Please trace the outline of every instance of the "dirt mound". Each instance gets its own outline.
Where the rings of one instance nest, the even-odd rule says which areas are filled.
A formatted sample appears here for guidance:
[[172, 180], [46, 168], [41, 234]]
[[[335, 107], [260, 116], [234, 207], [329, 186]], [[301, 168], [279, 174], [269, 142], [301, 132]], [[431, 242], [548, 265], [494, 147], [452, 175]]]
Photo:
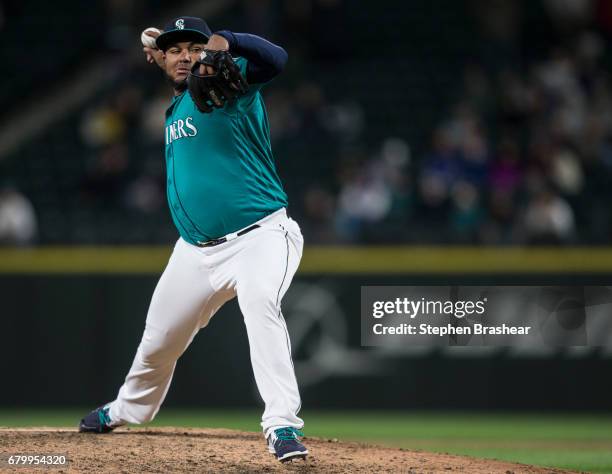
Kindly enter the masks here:
[[216, 429], [180, 429], [172, 428], [138, 429], [123, 428], [106, 435], [80, 434], [73, 429], [32, 428], [28, 429], [0, 429], [0, 472], [32, 472], [33, 468], [13, 467], [7, 464], [8, 455], [65, 455], [69, 465], [43, 468], [48, 472], [137, 473], [204, 472], [218, 473], [235, 472], [363, 473], [397, 472], [418, 474], [460, 471], [464, 473], [500, 473], [504, 474], [533, 473], [560, 473], [569, 471], [541, 468], [518, 464], [451, 455], [387, 448], [356, 443], [337, 442], [318, 438], [304, 438], [310, 454], [306, 461], [299, 460], [282, 465], [270, 455], [260, 434]]

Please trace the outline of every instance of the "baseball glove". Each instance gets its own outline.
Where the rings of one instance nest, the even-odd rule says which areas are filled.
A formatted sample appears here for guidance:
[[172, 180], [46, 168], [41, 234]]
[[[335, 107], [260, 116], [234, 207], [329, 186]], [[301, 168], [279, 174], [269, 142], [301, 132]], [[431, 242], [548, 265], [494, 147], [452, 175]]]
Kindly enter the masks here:
[[[228, 51], [215, 51], [205, 50], [194, 64], [188, 78], [188, 88], [194, 102], [199, 110], [204, 113], [210, 113], [216, 108], [222, 108], [227, 103], [246, 93], [249, 86]], [[208, 75], [199, 75], [199, 69], [201, 65], [211, 66], [216, 73]]]

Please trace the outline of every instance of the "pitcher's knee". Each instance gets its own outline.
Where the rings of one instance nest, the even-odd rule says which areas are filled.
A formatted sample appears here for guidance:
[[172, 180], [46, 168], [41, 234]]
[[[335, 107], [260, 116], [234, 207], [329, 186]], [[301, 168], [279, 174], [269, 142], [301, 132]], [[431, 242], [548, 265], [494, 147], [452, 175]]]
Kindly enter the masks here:
[[174, 363], [178, 358], [186, 345], [178, 342], [176, 336], [170, 331], [158, 331], [154, 336], [150, 335], [143, 337], [139, 348], [140, 358], [143, 365], [151, 367], [165, 365], [169, 363]]
[[251, 295], [247, 298], [243, 298], [240, 302], [240, 307], [246, 319], [250, 316], [265, 317], [278, 317], [280, 310], [280, 305], [277, 304], [274, 298], [267, 297], [266, 295]]

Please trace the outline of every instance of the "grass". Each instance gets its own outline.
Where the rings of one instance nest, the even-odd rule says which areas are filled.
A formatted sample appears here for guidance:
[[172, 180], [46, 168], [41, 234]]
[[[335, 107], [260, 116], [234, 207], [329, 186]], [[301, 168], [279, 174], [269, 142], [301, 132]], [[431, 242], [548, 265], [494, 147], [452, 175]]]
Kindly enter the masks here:
[[[426, 412], [352, 411], [305, 411], [300, 414], [306, 421], [306, 435], [367, 442], [412, 449], [459, 454], [598, 473], [612, 473], [612, 415], [538, 414], [499, 414]], [[254, 410], [185, 410], [163, 409], [151, 426], [218, 427], [258, 432], [260, 412]], [[14, 409], [0, 411], [0, 426], [18, 427], [35, 426], [73, 426], [87, 410], [75, 410]]]

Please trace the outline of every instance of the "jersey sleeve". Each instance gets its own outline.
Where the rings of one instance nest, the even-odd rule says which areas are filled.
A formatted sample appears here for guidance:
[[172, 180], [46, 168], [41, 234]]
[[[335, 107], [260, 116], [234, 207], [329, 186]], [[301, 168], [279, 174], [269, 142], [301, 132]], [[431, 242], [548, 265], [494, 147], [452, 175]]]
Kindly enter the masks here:
[[[248, 82], [248, 77], [247, 72], [249, 63], [247, 59], [243, 57], [236, 58], [236, 63], [239, 67], [242, 74]], [[255, 91], [259, 91], [266, 83], [257, 83], [253, 84], [249, 83], [249, 91], [247, 94]]]
[[227, 30], [221, 30], [216, 33], [226, 39], [229, 45], [229, 51], [233, 56], [247, 58], [247, 66], [245, 70], [245, 77], [250, 84], [268, 82], [281, 73], [287, 62], [288, 58], [288, 54], [282, 47], [271, 42], [259, 36], [247, 33], [238, 33]]

